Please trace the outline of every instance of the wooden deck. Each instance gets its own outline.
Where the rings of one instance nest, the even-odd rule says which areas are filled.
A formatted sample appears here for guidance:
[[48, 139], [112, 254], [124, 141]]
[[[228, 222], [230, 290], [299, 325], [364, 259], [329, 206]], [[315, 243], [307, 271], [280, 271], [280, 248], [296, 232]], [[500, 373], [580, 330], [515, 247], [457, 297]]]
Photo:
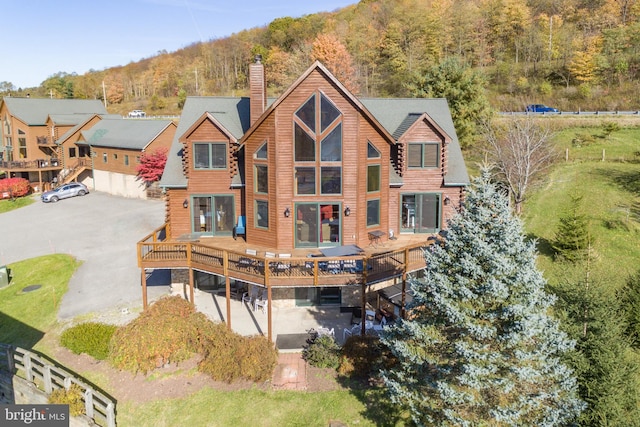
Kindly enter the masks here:
[[[182, 236], [177, 239], [165, 240], [166, 230], [163, 225], [138, 243], [138, 266], [143, 269], [164, 268], [192, 268], [267, 287], [338, 286], [361, 284], [371, 284], [391, 279], [424, 268], [423, 248], [436, 240], [431, 235], [401, 235], [394, 239], [362, 247], [363, 251], [360, 255], [344, 257], [324, 257], [318, 248], [293, 250], [288, 258], [281, 258], [281, 254], [274, 253], [275, 257], [266, 256], [273, 248], [250, 246], [239, 236], [237, 240], [230, 237], [208, 237]], [[247, 254], [247, 249], [255, 251], [257, 255]]]

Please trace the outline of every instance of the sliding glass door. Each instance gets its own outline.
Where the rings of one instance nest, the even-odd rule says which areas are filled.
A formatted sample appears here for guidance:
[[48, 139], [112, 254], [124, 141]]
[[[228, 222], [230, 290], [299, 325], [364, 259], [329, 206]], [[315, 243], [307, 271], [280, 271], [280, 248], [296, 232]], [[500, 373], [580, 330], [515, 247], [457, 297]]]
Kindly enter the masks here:
[[191, 205], [192, 223], [192, 232], [198, 234], [223, 235], [231, 235], [235, 222], [234, 197], [230, 195], [211, 195], [209, 196], [193, 196]]
[[341, 242], [341, 225], [342, 221], [341, 208], [341, 204], [303, 203], [297, 203], [295, 206], [296, 219], [295, 242], [295, 247], [308, 247], [331, 246], [339, 245]]
[[424, 233], [432, 233], [437, 231], [441, 228], [440, 219], [441, 214], [440, 199], [440, 194], [434, 193], [424, 193], [422, 194], [406, 194], [402, 195], [401, 213], [401, 231], [405, 232]]

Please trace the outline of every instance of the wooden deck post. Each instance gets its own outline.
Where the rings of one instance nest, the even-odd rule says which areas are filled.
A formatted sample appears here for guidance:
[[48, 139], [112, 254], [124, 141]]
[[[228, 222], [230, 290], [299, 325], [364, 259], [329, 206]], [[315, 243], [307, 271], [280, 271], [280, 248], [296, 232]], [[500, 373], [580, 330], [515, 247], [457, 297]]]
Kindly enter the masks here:
[[366, 333], [366, 295], [367, 279], [368, 261], [368, 257], [363, 258], [363, 277], [361, 295], [361, 334], [363, 337]]
[[231, 330], [231, 311], [230, 296], [231, 298], [230, 289], [230, 281], [228, 269], [228, 264], [229, 266], [228, 259], [229, 255], [227, 251], [223, 251], [223, 273], [225, 277], [226, 299], [226, 312], [227, 322], [226, 320], [228, 330]]
[[141, 278], [142, 290], [143, 306], [143, 310], [146, 310], [148, 306], [147, 286], [146, 281], [146, 270], [143, 266], [141, 269]]
[[272, 290], [271, 286], [267, 282], [267, 294], [268, 302], [267, 306], [268, 328], [268, 340], [273, 343], [272, 330]]
[[264, 276], [265, 284], [267, 291], [267, 319], [268, 323], [267, 328], [267, 336], [269, 341], [273, 343], [272, 330], [272, 319], [271, 312], [272, 314], [271, 307], [272, 303], [271, 299], [272, 295], [271, 296], [270, 275], [270, 271], [269, 258], [264, 257]]
[[405, 315], [406, 293], [406, 283], [408, 266], [409, 258], [409, 250], [405, 248], [405, 261], [403, 269], [402, 278], [401, 304], [400, 311], [400, 315], [402, 319], [405, 319]]
[[193, 269], [190, 265], [188, 272], [189, 270], [189, 296], [191, 304], [195, 306], [194, 291], [194, 276]]

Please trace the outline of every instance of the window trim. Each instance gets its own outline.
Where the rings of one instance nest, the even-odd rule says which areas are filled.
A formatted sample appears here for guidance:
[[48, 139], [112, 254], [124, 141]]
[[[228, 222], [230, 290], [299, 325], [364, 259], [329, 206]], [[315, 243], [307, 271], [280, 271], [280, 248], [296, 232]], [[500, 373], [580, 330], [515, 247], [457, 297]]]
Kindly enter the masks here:
[[[366, 202], [367, 224], [366, 223], [367, 228], [379, 227], [380, 226], [382, 222], [381, 213], [381, 199], [379, 198], [371, 198], [373, 199], [368, 199]], [[378, 218], [376, 223], [369, 223], [369, 203], [371, 203], [372, 202], [378, 202], [377, 213]]]
[[[211, 170], [224, 170], [228, 169], [228, 156], [227, 154], [229, 149], [227, 142], [213, 141], [200, 141], [192, 143], [192, 161], [193, 169], [198, 171]], [[197, 166], [196, 161], [196, 146], [206, 145], [208, 148], [208, 167], [203, 167]], [[213, 146], [224, 146], [224, 167], [215, 166], [213, 160]]]
[[[254, 224], [255, 228], [262, 230], [269, 230], [269, 201], [264, 199], [254, 199]], [[260, 203], [264, 203], [266, 207], [267, 215], [267, 225], [266, 227], [258, 224], [258, 204]]]
[[[379, 193], [381, 190], [382, 173], [382, 169], [381, 164], [377, 163], [367, 164], [367, 193]], [[370, 175], [369, 168], [371, 168], [372, 167], [377, 167], [378, 171], [377, 189], [370, 189], [369, 184], [370, 186]]]
[[[268, 168], [268, 164], [257, 163], [255, 164], [254, 165], [254, 193], [257, 194], [268, 194], [269, 192], [269, 185]], [[258, 168], [263, 168], [265, 169], [266, 181], [266, 191], [260, 191], [260, 188], [258, 178]]]
[[[420, 166], [412, 166], [407, 158], [407, 168], [412, 170], [423, 169], [436, 169], [440, 167], [441, 163], [441, 146], [440, 142], [432, 141], [428, 141], [420, 142], [417, 141], [413, 142], [409, 142], [407, 148], [407, 155], [409, 155], [411, 145], [412, 146], [421, 146]], [[436, 165], [425, 165], [425, 146], [436, 146]]]

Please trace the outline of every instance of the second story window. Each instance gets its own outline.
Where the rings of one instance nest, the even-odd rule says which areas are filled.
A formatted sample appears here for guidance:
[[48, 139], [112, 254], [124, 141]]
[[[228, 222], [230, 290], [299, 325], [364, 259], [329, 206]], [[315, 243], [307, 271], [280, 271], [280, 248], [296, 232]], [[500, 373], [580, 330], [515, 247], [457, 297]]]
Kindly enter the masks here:
[[268, 165], [266, 161], [268, 157], [267, 156], [267, 142], [264, 142], [256, 151], [254, 154], [254, 159], [256, 159], [254, 167], [254, 192], [261, 194], [268, 194]]
[[436, 142], [422, 142], [420, 143], [409, 143], [407, 157], [408, 167], [413, 169], [436, 168], [440, 166], [440, 145]]
[[193, 149], [194, 169], [226, 169], [227, 165], [227, 143], [193, 143]]
[[334, 194], [342, 194], [342, 114], [323, 93], [315, 93], [294, 113], [294, 151], [295, 173], [295, 190], [298, 195]]

